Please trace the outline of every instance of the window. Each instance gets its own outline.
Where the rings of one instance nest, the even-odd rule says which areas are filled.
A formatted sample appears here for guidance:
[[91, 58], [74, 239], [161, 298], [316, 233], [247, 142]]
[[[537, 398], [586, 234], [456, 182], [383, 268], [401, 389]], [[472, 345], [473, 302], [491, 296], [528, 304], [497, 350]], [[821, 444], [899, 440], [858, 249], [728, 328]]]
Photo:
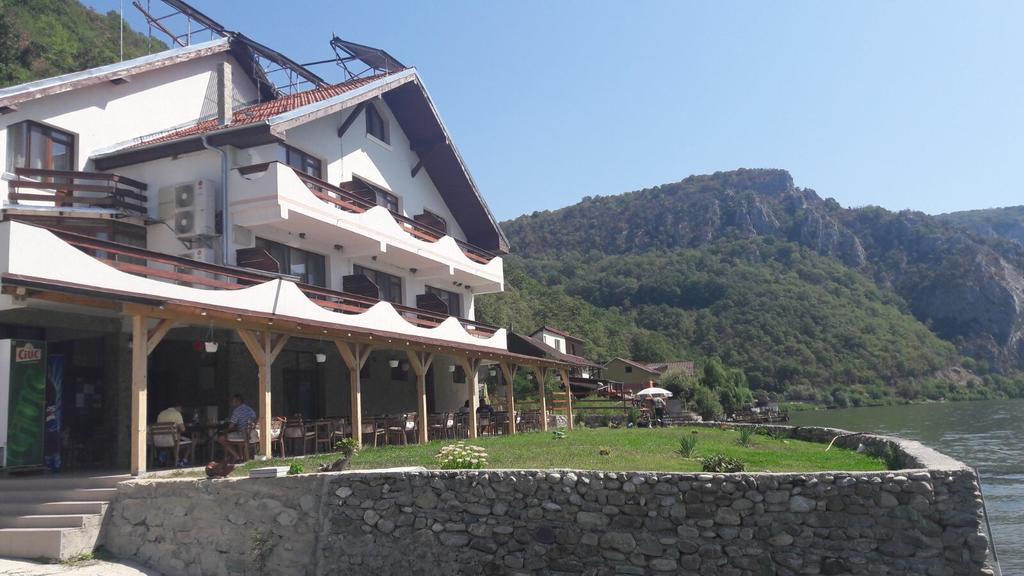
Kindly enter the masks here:
[[325, 256], [288, 246], [280, 243], [257, 237], [255, 246], [264, 250], [280, 264], [282, 273], [290, 274], [299, 277], [301, 282], [315, 286], [326, 287]]
[[13, 172], [15, 168], [27, 168], [51, 170], [74, 170], [76, 166], [74, 139], [72, 134], [29, 121], [7, 127], [8, 138], [7, 149], [8, 153], [7, 170]]
[[632, 367], [630, 366], [625, 366], [625, 372], [628, 373], [632, 373]]
[[402, 281], [400, 277], [370, 269], [355, 264], [353, 268], [353, 273], [364, 275], [378, 286], [379, 296], [381, 300], [401, 305], [403, 300], [402, 295]]
[[353, 176], [353, 180], [346, 189], [368, 202], [374, 203], [380, 206], [384, 207], [393, 212], [399, 212], [399, 200], [397, 196], [380, 187], [369, 182], [357, 176]]
[[368, 105], [366, 109], [366, 133], [371, 136], [384, 143], [388, 144], [390, 143], [387, 123], [380, 113], [374, 105]]
[[318, 159], [296, 148], [286, 145], [282, 145], [285, 151], [285, 160], [286, 164], [299, 171], [319, 179], [322, 179], [321, 161]]
[[426, 293], [435, 295], [447, 305], [449, 311], [449, 315], [457, 317], [462, 317], [461, 299], [460, 295], [457, 293], [444, 290], [430, 286], [426, 286]]

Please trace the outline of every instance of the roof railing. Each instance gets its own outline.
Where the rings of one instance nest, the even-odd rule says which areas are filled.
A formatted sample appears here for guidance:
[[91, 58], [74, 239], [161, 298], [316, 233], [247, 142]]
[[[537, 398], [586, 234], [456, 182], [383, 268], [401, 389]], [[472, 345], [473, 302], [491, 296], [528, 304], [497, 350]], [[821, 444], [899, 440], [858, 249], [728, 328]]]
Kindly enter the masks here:
[[[286, 276], [267, 272], [213, 264], [165, 254], [145, 249], [56, 229], [47, 228], [53, 233], [67, 243], [119, 270], [141, 276], [171, 283], [198, 288], [235, 290], [277, 279]], [[358, 314], [366, 311], [381, 300], [301, 283], [296, 283], [300, 290], [311, 300], [325, 309], [346, 314]], [[428, 328], [436, 327], [452, 316], [398, 304], [390, 303], [403, 319], [413, 325]], [[463, 318], [455, 317], [471, 335], [483, 338], [489, 337], [499, 330], [496, 326]]]
[[[145, 193], [148, 187], [145, 183], [116, 174], [108, 173], [26, 168], [14, 168], [17, 179], [9, 181], [8, 207], [20, 206], [23, 202], [40, 203], [45, 206], [72, 208], [79, 207], [106, 208], [122, 211], [129, 214], [146, 216], [147, 212], [147, 197]], [[40, 204], [23, 204], [29, 206]]]

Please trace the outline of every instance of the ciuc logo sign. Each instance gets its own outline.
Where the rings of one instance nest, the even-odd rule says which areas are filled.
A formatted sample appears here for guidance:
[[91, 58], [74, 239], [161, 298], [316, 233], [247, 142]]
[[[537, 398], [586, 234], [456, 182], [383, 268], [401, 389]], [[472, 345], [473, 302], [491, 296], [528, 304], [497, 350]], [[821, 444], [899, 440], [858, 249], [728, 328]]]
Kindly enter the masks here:
[[15, 362], [31, 362], [40, 361], [42, 358], [42, 349], [36, 348], [31, 343], [27, 343], [23, 346], [16, 348], [15, 353]]

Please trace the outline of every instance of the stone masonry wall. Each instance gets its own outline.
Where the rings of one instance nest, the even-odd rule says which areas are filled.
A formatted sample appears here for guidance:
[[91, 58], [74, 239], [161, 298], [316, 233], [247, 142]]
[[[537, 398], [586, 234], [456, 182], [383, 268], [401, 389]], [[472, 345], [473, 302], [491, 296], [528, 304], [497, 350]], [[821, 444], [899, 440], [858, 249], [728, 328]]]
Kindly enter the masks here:
[[[870, 473], [755, 474], [691, 474], [546, 471], [379, 472], [319, 474], [264, 480], [136, 480], [121, 484], [104, 532], [105, 546], [117, 556], [132, 557], [169, 575], [474, 574], [622, 574], [777, 575], [820, 574], [964, 576], [986, 575], [987, 539], [980, 533], [981, 505], [974, 473], [957, 462], [916, 443], [859, 435], [839, 437], [836, 444], [881, 452], [916, 469]], [[819, 428], [793, 429], [793, 436], [830, 442], [840, 432]]]

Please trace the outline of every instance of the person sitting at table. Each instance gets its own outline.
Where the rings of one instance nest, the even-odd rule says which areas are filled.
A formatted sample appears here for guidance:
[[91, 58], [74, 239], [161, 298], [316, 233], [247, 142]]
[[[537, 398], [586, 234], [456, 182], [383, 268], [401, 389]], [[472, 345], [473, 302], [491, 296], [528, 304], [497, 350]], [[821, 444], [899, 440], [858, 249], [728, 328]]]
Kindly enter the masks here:
[[470, 410], [470, 402], [471, 401], [467, 400], [462, 407], [459, 408], [458, 413], [461, 414], [468, 414]]
[[257, 419], [256, 413], [244, 403], [244, 398], [239, 394], [234, 394], [231, 399], [232, 410], [227, 431], [218, 436], [217, 441], [223, 448], [226, 456], [226, 460], [233, 463], [241, 463], [241, 456], [231, 444], [248, 441], [246, 437], [251, 423]]
[[478, 416], [482, 416], [493, 417], [494, 413], [493, 407], [485, 402], [481, 402], [477, 410]]
[[180, 403], [173, 404], [159, 413], [156, 420], [157, 423], [171, 423], [175, 424], [179, 433], [185, 433], [185, 427], [182, 412], [182, 407]]
[[[168, 407], [159, 413], [156, 420], [157, 423], [175, 424], [178, 433], [184, 440], [186, 429], [183, 419], [182, 412], [182, 407], [179, 402]], [[188, 460], [181, 454], [188, 450], [188, 445], [184, 443], [179, 445], [179, 454], [175, 454], [175, 463], [180, 467], [188, 466]], [[158, 459], [165, 460], [165, 453], [161, 453]], [[166, 464], [166, 462], [161, 462], [161, 464]]]

